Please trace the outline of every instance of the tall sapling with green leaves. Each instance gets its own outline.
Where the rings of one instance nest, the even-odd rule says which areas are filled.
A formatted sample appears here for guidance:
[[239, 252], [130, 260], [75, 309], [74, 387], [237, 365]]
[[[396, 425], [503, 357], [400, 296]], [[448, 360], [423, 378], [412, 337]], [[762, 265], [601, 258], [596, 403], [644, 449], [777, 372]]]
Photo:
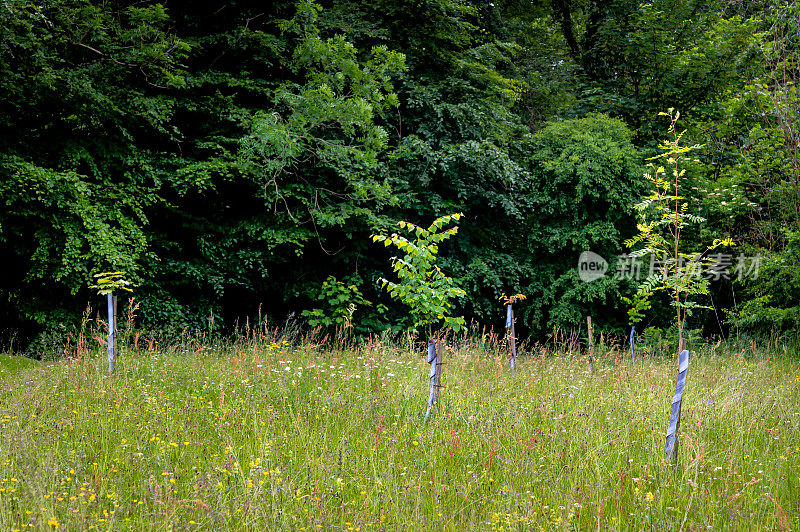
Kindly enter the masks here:
[[397, 222], [400, 227], [410, 238], [395, 233], [390, 236], [372, 235], [373, 242], [382, 242], [386, 247], [393, 246], [405, 254], [401, 257], [392, 257], [392, 266], [398, 277], [398, 282], [380, 279], [382, 286], [392, 298], [409, 305], [414, 328], [425, 328], [428, 339], [428, 360], [431, 365], [430, 390], [426, 418], [430, 413], [438, 397], [438, 390], [440, 386], [442, 357], [441, 334], [449, 330], [457, 332], [464, 328], [464, 318], [451, 316], [452, 300], [463, 297], [466, 293], [457, 286], [457, 281], [446, 275], [436, 263], [440, 244], [457, 233], [458, 226], [443, 229], [449, 224], [462, 218], [461, 212], [437, 218], [429, 227], [425, 228], [406, 221]]
[[647, 164], [653, 170], [643, 175], [651, 183], [652, 189], [635, 207], [640, 220], [636, 225], [640, 233], [624, 242], [627, 247], [643, 246], [629, 253], [631, 258], [648, 257], [660, 264], [658, 271], [653, 271], [639, 287], [633, 299], [623, 298], [630, 306], [628, 313], [632, 324], [640, 321], [651, 306], [651, 299], [655, 293], [662, 290], [669, 294], [672, 305], [675, 309], [680, 349], [684, 343], [684, 326], [686, 317], [695, 308], [708, 308], [694, 301], [695, 296], [709, 294], [709, 279], [702, 273], [708, 266], [707, 254], [720, 246], [734, 244], [729, 238], [715, 239], [711, 245], [697, 250], [685, 250], [684, 233], [688, 232], [691, 224], [696, 224], [706, 221], [703, 217], [688, 212], [688, 201], [680, 193], [681, 179], [687, 171], [679, 167], [689, 152], [702, 146], [684, 146], [680, 144], [684, 132], [677, 133], [676, 126], [680, 113], [671, 108], [668, 113], [658, 113], [670, 118], [669, 132], [672, 138], [659, 144], [663, 152], [649, 160], [663, 159], [671, 169], [671, 177], [663, 165]]
[[[701, 146], [682, 146], [681, 140], [685, 132], [678, 132], [676, 126], [680, 113], [671, 108], [658, 116], [669, 116], [669, 131], [671, 138], [660, 143], [662, 153], [650, 159], [649, 167], [654, 170], [643, 175], [652, 185], [652, 189], [635, 208], [640, 218], [637, 235], [625, 241], [626, 247], [643, 246], [629, 254], [633, 258], [647, 256], [660, 261], [660, 269], [651, 273], [639, 287], [633, 299], [622, 298], [630, 305], [629, 314], [632, 323], [638, 322], [651, 305], [651, 298], [657, 292], [663, 290], [668, 294], [675, 309], [678, 332], [678, 351], [679, 363], [676, 390], [672, 401], [670, 422], [666, 437], [666, 460], [673, 463], [677, 455], [681, 403], [688, 365], [688, 352], [685, 345], [684, 332], [685, 319], [692, 309], [705, 308], [692, 298], [709, 293], [709, 280], [703, 273], [707, 253], [720, 246], [733, 244], [730, 239], [715, 239], [711, 245], [695, 251], [685, 249], [682, 245], [682, 238], [692, 224], [703, 222], [704, 218], [688, 212], [688, 203], [681, 193], [681, 180], [687, 171], [681, 166], [688, 154]], [[653, 161], [664, 159], [671, 175], [663, 165], [656, 166]]]

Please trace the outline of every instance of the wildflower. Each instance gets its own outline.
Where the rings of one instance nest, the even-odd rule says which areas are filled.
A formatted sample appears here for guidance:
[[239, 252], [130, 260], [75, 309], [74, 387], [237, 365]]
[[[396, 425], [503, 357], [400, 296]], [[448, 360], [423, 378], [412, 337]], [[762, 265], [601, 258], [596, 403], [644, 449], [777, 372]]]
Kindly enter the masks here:
[[59, 523], [55, 517], [51, 517], [49, 521], [48, 520], [48, 525], [52, 527], [56, 530], [58, 530], [59, 526]]
[[654, 500], [654, 496], [652, 492], [647, 492], [646, 497], [647, 502], [649, 503], [653, 501]]

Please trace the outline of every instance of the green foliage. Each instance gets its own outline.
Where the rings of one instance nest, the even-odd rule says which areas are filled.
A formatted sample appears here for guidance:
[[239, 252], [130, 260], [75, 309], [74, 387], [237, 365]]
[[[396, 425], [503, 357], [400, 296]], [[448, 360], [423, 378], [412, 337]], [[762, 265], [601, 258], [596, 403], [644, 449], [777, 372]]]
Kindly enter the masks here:
[[303, 311], [302, 315], [306, 317], [310, 326], [327, 328], [334, 327], [352, 327], [354, 322], [354, 315], [359, 308], [371, 306], [372, 303], [366, 300], [356, 284], [352, 283], [347, 284], [338, 280], [333, 276], [329, 276], [322, 284], [317, 292], [311, 296], [321, 307]]
[[[454, 312], [487, 324], [498, 322], [497, 294], [506, 289], [532, 296], [519, 318], [521, 333], [543, 334], [553, 326], [574, 326], [589, 312], [604, 330], [621, 330], [625, 312], [619, 302], [633, 287], [611, 275], [587, 284], [576, 276], [575, 257], [588, 248], [610, 259], [621, 252], [621, 236], [635, 231], [628, 208], [641, 194], [640, 160], [651, 154], [660, 126], [650, 117], [669, 105], [680, 105], [690, 141], [709, 146], [687, 168], [686, 191], [696, 185], [692, 206], [705, 219], [685, 242], [693, 250], [723, 234], [768, 253], [781, 253], [787, 243], [781, 228], [798, 224], [798, 168], [792, 125], [797, 123], [797, 5], [776, 0], [758, 4], [696, 1], [474, 2], [466, 0], [264, 3], [241, 0], [225, 5], [57, 0], [36, 4], [10, 0], [0, 10], [0, 254], [8, 261], [0, 286], [0, 317], [26, 339], [77, 320], [91, 296], [92, 274], [106, 263], [125, 271], [136, 284], [143, 328], [204, 329], [212, 313], [229, 327], [262, 309], [277, 320], [306, 307], [329, 319], [334, 311], [306, 301], [329, 276], [354, 282], [375, 305], [354, 312], [354, 331], [376, 331], [405, 323], [400, 312], [377, 305], [382, 295], [376, 282], [386, 258], [366, 240], [368, 235], [389, 230], [393, 221], [434, 218], [443, 212], [463, 212], [470, 221], [439, 262], [468, 293]], [[719, 285], [714, 296], [716, 305], [740, 309], [756, 292]], [[788, 298], [775, 294], [770, 305], [789, 309]], [[665, 313], [654, 304], [652, 318], [663, 326]]]
[[670, 118], [669, 132], [672, 137], [661, 144], [662, 153], [650, 159], [655, 160], [663, 159], [672, 172], [668, 175], [664, 166], [648, 163], [652, 170], [644, 176], [651, 183], [652, 189], [635, 208], [641, 220], [637, 227], [640, 233], [624, 242], [627, 247], [642, 246], [631, 253], [631, 257], [651, 257], [661, 263], [658, 271], [654, 272], [640, 285], [633, 299], [623, 298], [630, 305], [629, 314], [632, 323], [636, 323], [644, 317], [644, 312], [651, 308], [651, 297], [660, 290], [666, 291], [669, 295], [676, 312], [679, 340], [683, 339], [683, 327], [687, 311], [701, 307], [693, 298], [698, 295], [708, 294], [710, 281], [703, 274], [704, 263], [702, 259], [708, 252], [720, 246], [733, 244], [730, 239], [715, 239], [712, 244], [699, 251], [687, 251], [681, 246], [681, 242], [691, 225], [705, 220], [689, 211], [689, 204], [680, 192], [682, 180], [686, 172], [681, 163], [691, 151], [700, 146], [684, 146], [680, 143], [685, 132], [677, 132], [676, 125], [681, 113], [670, 108], [668, 113], [659, 113]]
[[403, 253], [402, 257], [392, 257], [392, 266], [400, 281], [394, 282], [384, 279], [380, 280], [382, 286], [392, 298], [401, 301], [410, 307], [414, 327], [427, 327], [429, 336], [431, 335], [431, 327], [441, 324], [444, 328], [457, 332], [464, 328], [464, 318], [450, 316], [452, 305], [450, 301], [464, 296], [466, 292], [458, 287], [454, 279], [446, 275], [436, 263], [440, 244], [457, 233], [458, 226], [443, 229], [452, 221], [458, 221], [462, 216], [461, 212], [436, 218], [427, 229], [405, 221], [397, 222], [401, 229], [410, 235], [411, 239], [395, 233], [390, 236], [376, 235], [372, 237], [373, 242], [382, 242], [386, 247], [393, 246]]
[[[603, 316], [600, 327], [621, 328], [623, 310], [619, 304], [620, 295], [628, 292], [628, 281], [614, 277], [614, 257], [621, 253], [621, 235], [633, 228], [634, 220], [627, 208], [642, 190], [641, 155], [632, 142], [633, 133], [620, 121], [604, 115], [592, 115], [585, 118], [554, 122], [535, 134], [528, 144], [527, 166], [530, 172], [530, 180], [522, 191], [531, 202], [522, 225], [509, 227], [509, 232], [516, 235], [519, 249], [514, 268], [525, 270], [524, 284], [518, 288], [530, 298], [522, 314], [524, 324], [541, 333], [556, 327], [571, 328], [583, 323], [586, 315]], [[579, 255], [586, 249], [598, 253], [611, 263], [609, 272], [603, 278], [587, 283], [580, 280], [577, 265]]]
[[641, 142], [653, 143], [661, 136], [658, 122], [648, 119], [669, 106], [682, 109], [687, 116], [692, 110], [699, 115], [722, 116], [716, 103], [742, 79], [747, 79], [750, 66], [756, 55], [758, 23], [755, 18], [737, 13], [719, 1], [699, 2], [692, 0], [657, 0], [650, 2], [631, 0], [606, 1], [590, 0], [585, 3], [552, 1], [555, 18], [560, 21], [569, 57], [578, 70], [575, 90], [579, 92], [576, 104], [576, 112], [603, 112], [621, 118], [636, 131]]
[[0, 249], [10, 265], [8, 274], [11, 281], [0, 288], [3, 301], [18, 315], [42, 325], [78, 315], [77, 308], [65, 308], [64, 303], [84, 294], [97, 264], [115, 264], [139, 280], [142, 261], [147, 256], [146, 212], [157, 200], [151, 185], [156, 172], [149, 141], [175, 138], [168, 124], [173, 109], [163, 92], [183, 86], [185, 73], [182, 63], [191, 48], [171, 32], [165, 9], [160, 4], [107, 6], [80, 0], [66, 0], [34, 5], [14, 1], [6, 3], [0, 13], [0, 90], [5, 95], [0, 116], [0, 193]]
[[323, 40], [316, 24], [320, 7], [312, 2], [300, 2], [295, 18], [279, 23], [285, 34], [294, 34], [298, 40], [288, 65], [295, 78], [281, 84], [274, 92], [272, 109], [254, 114], [249, 133], [242, 141], [242, 152], [249, 164], [257, 164], [265, 184], [266, 199], [272, 202], [275, 209], [284, 210], [295, 225], [304, 225], [300, 220], [309, 215], [313, 224], [326, 228], [340, 226], [359, 213], [364, 206], [389, 199], [389, 189], [375, 173], [377, 157], [387, 146], [388, 133], [377, 121], [382, 114], [399, 105], [390, 80], [404, 70], [404, 55], [375, 45], [365, 60], [360, 59], [358, 50], [341, 34]]
[[[211, 311], [232, 321], [240, 311], [253, 312], [263, 298], [286, 304], [283, 287], [300, 284], [298, 263], [309, 245], [326, 248], [327, 232], [356, 227], [368, 234], [364, 220], [373, 220], [380, 205], [394, 200], [374, 166], [388, 140], [380, 116], [397, 108], [389, 78], [402, 70], [402, 55], [376, 45], [367, 59], [340, 34], [326, 39], [309, 13], [319, 8], [305, 2], [291, 23], [284, 24], [285, 9], [243, 5], [217, 16], [200, 9], [137, 3], [109, 7], [78, 0], [67, 0], [29, 9], [14, 1], [1, 11], [0, 86], [6, 95], [0, 119], [0, 193], [5, 208], [0, 213], [0, 248], [13, 259], [8, 282], [0, 285], [0, 311], [17, 321], [31, 319], [43, 324], [77, 318], [88, 297], [86, 289], [97, 264], [115, 264], [140, 285], [141, 317], [145, 326], [201, 327]], [[274, 149], [291, 145], [291, 153]]]
[[785, 248], [775, 251], [761, 250], [760, 260], [756, 278], [745, 278], [736, 283], [743, 287], [746, 298], [738, 308], [733, 308], [727, 311], [728, 318], [732, 325], [752, 332], [770, 334], [783, 330], [797, 330], [800, 326], [800, 270], [796, 266], [800, 261], [800, 231], [784, 230], [786, 241]]
[[128, 287], [132, 284], [125, 279], [125, 273], [121, 271], [116, 271], [114, 272], [102, 272], [94, 275], [95, 281], [98, 284], [89, 286], [89, 288], [97, 290], [99, 295], [106, 295], [115, 292], [125, 291], [132, 292], [132, 289]]

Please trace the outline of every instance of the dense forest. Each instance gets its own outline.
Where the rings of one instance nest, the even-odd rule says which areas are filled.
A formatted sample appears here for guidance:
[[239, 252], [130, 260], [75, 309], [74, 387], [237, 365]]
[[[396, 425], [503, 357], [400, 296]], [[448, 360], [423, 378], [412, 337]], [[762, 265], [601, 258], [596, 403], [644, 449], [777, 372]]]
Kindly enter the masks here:
[[[703, 335], [794, 333], [800, 320], [800, 3], [782, 0], [494, 0], [397, 0], [289, 2], [6, 0], [0, 8], [0, 250], [4, 265], [0, 285], [0, 328], [33, 350], [43, 339], [69, 333], [88, 304], [103, 303], [89, 287], [98, 271], [121, 270], [134, 282], [138, 325], [149, 330], [225, 330], [260, 313], [279, 323], [290, 317], [307, 326], [351, 325], [357, 334], [409, 327], [407, 311], [382, 293], [377, 279], [390, 275], [390, 249], [372, 243], [371, 234], [394, 231], [399, 219], [423, 225], [444, 214], [463, 212], [458, 234], [442, 246], [441, 266], [467, 293], [455, 310], [470, 322], [496, 326], [503, 322], [500, 293], [527, 295], [517, 311], [522, 332], [539, 339], [555, 328], [573, 328], [591, 314], [599, 330], [622, 333], [630, 325], [624, 301], [637, 290], [636, 278], [613, 274], [638, 226], [634, 207], [646, 192], [645, 163], [658, 152], [670, 122], [658, 113], [678, 109], [684, 144], [695, 145], [681, 191], [699, 222], [683, 236], [686, 246], [704, 246], [728, 236], [735, 244], [718, 251], [730, 257], [688, 323]], [[610, 273], [588, 283], [580, 278], [577, 259], [586, 250], [608, 259]], [[638, 328], [669, 326], [672, 310], [659, 299]]]

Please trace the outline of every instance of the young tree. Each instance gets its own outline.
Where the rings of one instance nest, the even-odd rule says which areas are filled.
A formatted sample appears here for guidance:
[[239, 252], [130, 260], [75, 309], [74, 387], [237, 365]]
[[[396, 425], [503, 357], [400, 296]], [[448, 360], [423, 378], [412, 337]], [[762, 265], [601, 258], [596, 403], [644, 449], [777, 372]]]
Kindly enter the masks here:
[[683, 349], [685, 318], [692, 308], [704, 308], [694, 300], [695, 296], [708, 294], [709, 280], [703, 276], [704, 260], [709, 251], [723, 245], [733, 245], [730, 239], [715, 239], [711, 245], [696, 251], [685, 250], [681, 245], [683, 233], [691, 224], [701, 222], [705, 219], [687, 211], [689, 204], [680, 193], [681, 179], [687, 170], [681, 168], [681, 163], [690, 152], [700, 146], [682, 146], [681, 141], [684, 132], [677, 132], [676, 125], [681, 114], [672, 108], [666, 113], [660, 112], [658, 116], [668, 116], [670, 120], [669, 131], [671, 138], [660, 143], [662, 153], [649, 160], [653, 161], [664, 160], [671, 173], [662, 165], [657, 166], [652, 161], [647, 165], [654, 170], [643, 175], [652, 185], [652, 189], [635, 208], [642, 220], [636, 225], [640, 233], [624, 242], [630, 249], [640, 243], [642, 247], [632, 252], [631, 257], [650, 256], [651, 260], [660, 262], [660, 269], [652, 273], [639, 287], [633, 299], [623, 298], [630, 306], [629, 315], [633, 323], [638, 322], [651, 305], [650, 300], [654, 293], [663, 290], [668, 293], [675, 309], [678, 331], [679, 351]]
[[461, 218], [461, 212], [437, 218], [429, 227], [424, 228], [403, 220], [397, 223], [412, 239], [395, 233], [390, 236], [372, 235], [373, 242], [383, 242], [386, 247], [392, 245], [404, 253], [404, 257], [392, 257], [392, 266], [398, 277], [398, 282], [380, 279], [382, 286], [391, 297], [409, 305], [414, 328], [424, 327], [429, 338], [433, 338], [438, 332], [433, 328], [440, 324], [446, 329], [457, 332], [464, 327], [464, 318], [450, 316], [451, 300], [463, 297], [466, 293], [457, 286], [457, 281], [446, 275], [435, 262], [441, 243], [457, 233], [459, 227], [455, 226], [442, 230], [446, 225]]
[[457, 286], [457, 282], [442, 272], [435, 260], [439, 250], [439, 244], [457, 233], [458, 226], [442, 230], [451, 221], [460, 219], [461, 213], [438, 217], [427, 229], [402, 220], [397, 224], [414, 238], [410, 239], [395, 233], [390, 236], [374, 235], [373, 242], [382, 241], [386, 247], [393, 245], [406, 254], [402, 258], [392, 257], [392, 265], [399, 279], [397, 283], [381, 278], [382, 285], [393, 299], [397, 299], [408, 305], [411, 309], [414, 326], [427, 328], [428, 344], [428, 361], [431, 365], [430, 380], [430, 389], [426, 419], [431, 412], [438, 398], [441, 375], [442, 353], [439, 331], [434, 331], [433, 327], [441, 323], [444, 329], [449, 329], [456, 332], [464, 328], [464, 317], [450, 317], [451, 299], [463, 297], [466, 293]]

